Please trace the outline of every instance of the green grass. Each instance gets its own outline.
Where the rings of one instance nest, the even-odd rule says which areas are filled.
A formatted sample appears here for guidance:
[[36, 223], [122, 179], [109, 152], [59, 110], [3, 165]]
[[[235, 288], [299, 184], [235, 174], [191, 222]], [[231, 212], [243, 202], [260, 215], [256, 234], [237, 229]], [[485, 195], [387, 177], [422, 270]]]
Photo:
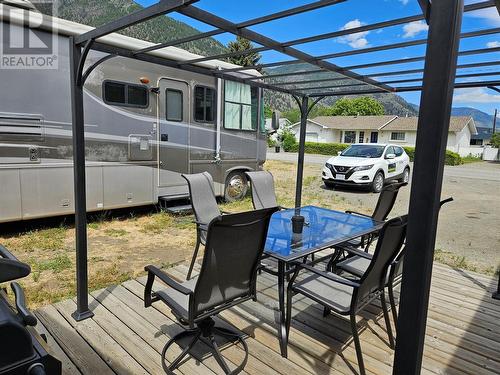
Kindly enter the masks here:
[[470, 155], [467, 156], [462, 158], [463, 163], [467, 164], [468, 163], [482, 162], [482, 158], [481, 157], [477, 157]]
[[39, 261], [36, 260], [31, 263], [35, 272], [38, 272], [50, 270], [56, 273], [58, 273], [64, 270], [69, 269], [72, 265], [71, 259], [65, 254], [61, 254], [49, 260]]
[[159, 234], [167, 227], [173, 224], [174, 221], [172, 216], [164, 212], [158, 212], [160, 213], [155, 213], [151, 215], [151, 221], [144, 224], [140, 230], [141, 232], [151, 234]]
[[4, 245], [8, 248], [14, 250], [18, 249], [22, 251], [33, 252], [36, 250], [51, 250], [56, 251], [64, 248], [64, 241], [66, 237], [67, 228], [64, 226], [54, 228], [33, 230], [25, 233], [21, 233], [18, 235], [4, 240]]

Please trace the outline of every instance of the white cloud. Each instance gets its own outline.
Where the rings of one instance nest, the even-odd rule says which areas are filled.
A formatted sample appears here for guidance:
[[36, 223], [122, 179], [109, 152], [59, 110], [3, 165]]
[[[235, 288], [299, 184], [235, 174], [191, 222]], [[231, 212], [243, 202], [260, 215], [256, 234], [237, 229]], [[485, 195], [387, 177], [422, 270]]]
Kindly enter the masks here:
[[500, 103], [500, 95], [490, 94], [486, 89], [482, 88], [476, 88], [472, 89], [460, 89], [456, 90], [453, 100], [458, 103]]
[[489, 42], [485, 45], [489, 48], [493, 48], [500, 47], [500, 41], [491, 41], [493, 42]]
[[496, 8], [494, 7], [489, 7], [491, 8], [487, 8], [471, 12], [469, 12], [465, 13], [466, 16], [475, 18], [479, 18], [483, 19], [489, 24], [492, 26], [500, 26], [500, 17]]
[[428, 25], [423, 21], [415, 21], [407, 24], [403, 27], [403, 31], [405, 32], [403, 36], [405, 38], [409, 38], [413, 37], [422, 32], [428, 30]]
[[[364, 32], [356, 33], [352, 34], [341, 37], [337, 40], [342, 43], [350, 45], [353, 48], [363, 48], [369, 46], [369, 43], [366, 37], [369, 33], [368, 31]], [[342, 30], [346, 30], [363, 26], [363, 24], [359, 19], [355, 19], [348, 22], [340, 29]]]

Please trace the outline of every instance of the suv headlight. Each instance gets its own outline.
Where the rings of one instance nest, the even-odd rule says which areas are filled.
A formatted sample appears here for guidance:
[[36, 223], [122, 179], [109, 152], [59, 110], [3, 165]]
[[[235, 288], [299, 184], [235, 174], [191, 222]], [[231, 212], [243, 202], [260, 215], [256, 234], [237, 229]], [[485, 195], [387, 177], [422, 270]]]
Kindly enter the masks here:
[[360, 171], [370, 170], [373, 166], [374, 165], [367, 165], [365, 166], [359, 166], [354, 168], [354, 170], [355, 172]]

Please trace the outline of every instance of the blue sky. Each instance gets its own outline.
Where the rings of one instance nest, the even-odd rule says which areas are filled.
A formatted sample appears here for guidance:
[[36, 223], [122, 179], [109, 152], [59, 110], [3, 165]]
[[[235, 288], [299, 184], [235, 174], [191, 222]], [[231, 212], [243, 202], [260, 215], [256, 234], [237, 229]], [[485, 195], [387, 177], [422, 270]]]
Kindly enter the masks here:
[[[417, 14], [421, 11], [416, 0], [350, 0], [345, 2], [317, 10], [255, 26], [250, 28], [281, 42], [366, 24], [370, 24], [396, 18]], [[318, 55], [425, 38], [427, 34], [427, 26], [422, 22], [395, 26], [356, 35], [349, 38], [336, 38], [295, 46], [303, 51], [313, 55]], [[196, 6], [237, 23], [267, 14], [309, 3], [316, 0], [200, 0]], [[454, 91], [454, 106], [470, 106], [492, 114], [495, 108], [500, 108], [500, 95], [488, 89], [464, 89]], [[333, 59], [329, 61], [341, 66], [348, 66], [401, 58], [421, 56], [425, 54], [425, 45]], [[478, 30], [500, 26], [500, 17], [494, 7], [484, 10], [466, 13], [462, 28], [463, 32]], [[487, 36], [463, 39], [459, 49], [466, 50], [500, 46], [500, 33]], [[356, 70], [361, 74], [372, 74], [388, 71], [423, 68], [423, 62], [418, 62]], [[500, 52], [471, 56], [463, 56], [459, 58], [459, 64], [500, 60]], [[207, 31], [213, 28], [175, 13], [172, 17], [184, 22], [202, 31]], [[262, 62], [284, 61], [290, 58], [277, 52], [270, 51], [262, 54]], [[403, 97], [411, 103], [419, 104], [420, 93], [401, 93]], [[217, 37], [224, 45], [235, 38], [229, 34], [223, 34]], [[492, 66], [473, 70], [484, 72], [500, 72], [500, 67]], [[419, 74], [380, 78], [381, 80], [413, 78], [418, 78]], [[135, 0], [145, 6], [153, 4], [157, 0]], [[486, 76], [483, 80], [500, 80], [500, 75]], [[461, 69], [458, 74], [472, 73], [472, 70]], [[466, 0], [466, 5], [480, 0]]]

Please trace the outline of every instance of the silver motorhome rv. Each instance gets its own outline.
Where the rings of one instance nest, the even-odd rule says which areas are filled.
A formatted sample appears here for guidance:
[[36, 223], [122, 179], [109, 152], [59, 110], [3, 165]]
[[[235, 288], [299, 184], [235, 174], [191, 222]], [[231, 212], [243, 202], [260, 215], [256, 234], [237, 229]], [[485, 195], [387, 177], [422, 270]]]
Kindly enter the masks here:
[[[243, 171], [260, 169], [265, 160], [266, 140], [261, 90], [242, 84], [130, 59], [116, 57], [105, 62], [92, 72], [85, 84], [85, 117], [87, 192], [87, 209], [93, 211], [149, 204], [185, 196], [189, 191], [180, 174], [207, 171], [214, 177], [216, 193], [231, 200], [240, 198], [247, 188]], [[56, 33], [53, 45], [58, 48], [51, 61], [58, 67], [29, 66], [29, 60], [21, 56], [19, 62], [3, 53], [0, 71], [0, 222], [44, 217], [72, 213], [74, 208], [69, 58], [69, 36], [82, 34], [93, 28], [54, 17], [43, 16], [22, 0], [11, 0], [0, 3], [0, 20], [3, 33], [9, 32], [9, 38], [0, 40], [2, 52], [11, 41], [44, 40]], [[138, 50], [153, 45], [151, 43], [117, 34], [112, 34], [99, 40], [104, 43]], [[153, 52], [156, 56], [179, 61], [200, 57], [174, 46]], [[236, 66], [219, 60], [199, 63], [206, 67], [232, 68]], [[102, 53], [92, 51], [87, 60], [89, 65], [103, 57]]]

